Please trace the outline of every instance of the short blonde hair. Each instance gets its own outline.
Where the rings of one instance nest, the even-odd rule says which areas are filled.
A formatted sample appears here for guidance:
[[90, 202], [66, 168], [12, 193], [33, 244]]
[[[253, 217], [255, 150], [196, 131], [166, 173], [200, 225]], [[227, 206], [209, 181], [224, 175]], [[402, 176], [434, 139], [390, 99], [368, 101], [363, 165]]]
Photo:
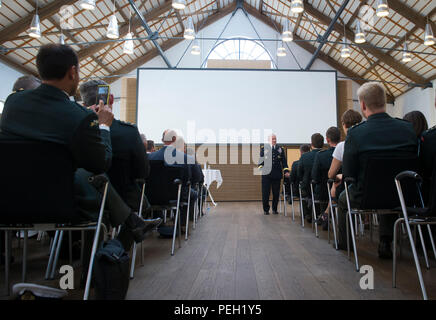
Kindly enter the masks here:
[[371, 110], [378, 110], [386, 107], [386, 93], [384, 87], [380, 83], [376, 82], [369, 82], [364, 84], [358, 89], [357, 93], [359, 100], [364, 102], [367, 107]]

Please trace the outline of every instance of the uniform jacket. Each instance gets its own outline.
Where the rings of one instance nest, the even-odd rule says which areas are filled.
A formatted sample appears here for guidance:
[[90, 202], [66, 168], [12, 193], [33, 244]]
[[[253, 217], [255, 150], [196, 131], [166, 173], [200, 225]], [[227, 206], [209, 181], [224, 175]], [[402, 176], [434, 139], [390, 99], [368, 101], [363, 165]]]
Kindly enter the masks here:
[[333, 157], [332, 157], [335, 147], [330, 147], [329, 149], [318, 152], [315, 157], [314, 162], [312, 169], [311, 179], [316, 182], [314, 191], [314, 195], [317, 200], [321, 200], [325, 201], [328, 200], [328, 196], [327, 192], [328, 192], [327, 186], [328, 176], [328, 172], [330, 168]]
[[309, 152], [303, 154], [301, 157], [299, 161], [298, 167], [297, 176], [299, 182], [302, 182], [302, 191], [307, 194], [310, 194], [310, 184], [311, 180], [312, 168], [314, 163], [315, 157], [320, 150], [321, 149], [314, 149]]
[[267, 177], [271, 179], [282, 179], [284, 172], [289, 172], [286, 159], [285, 150], [280, 146], [276, 144], [273, 149], [271, 145], [267, 144], [261, 148], [260, 153], [259, 167], [262, 171], [262, 176]]
[[135, 210], [139, 209], [141, 186], [135, 181], [138, 179], [146, 179], [150, 172], [148, 157], [143, 143], [137, 128], [135, 125], [118, 120], [114, 120], [110, 128], [113, 157], [112, 161], [112, 165], [108, 172], [109, 179], [121, 197], [131, 208]]
[[348, 130], [348, 133], [345, 141], [342, 168], [344, 177], [353, 177], [356, 181], [356, 187], [358, 192], [362, 190], [364, 175], [365, 177], [365, 167], [369, 156], [375, 155], [393, 157], [413, 157], [417, 155], [417, 148], [418, 146], [416, 136], [411, 123], [403, 120], [390, 117], [387, 113], [379, 113], [370, 116], [366, 121], [354, 126]]
[[431, 184], [431, 178], [434, 170], [436, 158], [436, 125], [422, 134], [421, 141], [421, 145], [419, 157], [419, 173], [424, 180], [423, 188], [424, 198], [426, 200], [426, 204], [429, 197], [429, 193]]

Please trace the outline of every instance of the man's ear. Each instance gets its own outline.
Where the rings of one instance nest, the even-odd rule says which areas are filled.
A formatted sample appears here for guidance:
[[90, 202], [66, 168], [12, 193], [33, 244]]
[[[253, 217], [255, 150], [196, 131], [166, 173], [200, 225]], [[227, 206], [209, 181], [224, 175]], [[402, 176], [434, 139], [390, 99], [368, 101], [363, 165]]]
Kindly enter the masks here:
[[71, 80], [76, 80], [76, 79], [78, 76], [78, 71], [76, 66], [71, 66], [67, 73], [68, 79]]

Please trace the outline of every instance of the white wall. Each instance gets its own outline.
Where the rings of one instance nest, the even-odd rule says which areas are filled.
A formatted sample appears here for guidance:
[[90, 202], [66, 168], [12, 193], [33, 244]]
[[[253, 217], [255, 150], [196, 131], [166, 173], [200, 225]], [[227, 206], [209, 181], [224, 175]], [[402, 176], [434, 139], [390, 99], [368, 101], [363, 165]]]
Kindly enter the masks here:
[[423, 88], [415, 88], [396, 98], [394, 106], [390, 110], [391, 115], [402, 118], [405, 114], [411, 111], [417, 110], [422, 112], [426, 117], [429, 127], [436, 125], [436, 116], [435, 97], [436, 79], [433, 83], [433, 88], [421, 89]]
[[[248, 20], [240, 9], [232, 19], [221, 37], [224, 38], [236, 37], [259, 38]], [[216, 41], [206, 40], [200, 41], [201, 53], [199, 56], [190, 55], [190, 48], [178, 65], [179, 68], [199, 68], [209, 52], [213, 47]], [[297, 63], [289, 51], [286, 57], [276, 57], [276, 51], [277, 41], [265, 41], [264, 45], [280, 69], [300, 69]], [[200, 37], [212, 37], [217, 38], [220, 34], [229, 20], [230, 14], [204, 29], [197, 35]], [[264, 39], [279, 39], [279, 33], [262, 22], [251, 16], [249, 16], [260, 37]], [[177, 65], [185, 50], [190, 45], [190, 41], [184, 41], [164, 52], [173, 66]], [[288, 45], [303, 69], [311, 59], [312, 54], [303, 49], [293, 42]], [[167, 66], [159, 55], [142, 66], [147, 68], [158, 67], [166, 68]], [[335, 70], [322, 61], [317, 59], [310, 70]], [[121, 94], [121, 81], [119, 80], [113, 84], [111, 89], [117, 99]], [[353, 82], [353, 98], [357, 100], [356, 92], [359, 85]], [[136, 69], [128, 76], [136, 77]], [[337, 76], [343, 76], [339, 72]], [[359, 105], [355, 103], [355, 109]]]
[[12, 91], [13, 86], [16, 80], [23, 75], [23, 74], [2, 63], [0, 63], [0, 83], [1, 81], [0, 90], [0, 114], [2, 113], [3, 107], [3, 103]]

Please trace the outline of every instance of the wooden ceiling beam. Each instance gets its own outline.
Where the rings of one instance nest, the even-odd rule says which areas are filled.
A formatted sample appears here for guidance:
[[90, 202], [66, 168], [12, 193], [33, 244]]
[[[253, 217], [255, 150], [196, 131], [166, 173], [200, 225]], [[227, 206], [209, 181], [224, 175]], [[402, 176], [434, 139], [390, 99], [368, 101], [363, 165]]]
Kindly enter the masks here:
[[[399, 73], [418, 84], [425, 84], [425, 78], [420, 75], [407, 67], [403, 64], [388, 54], [372, 46], [368, 42], [363, 46], [361, 46], [364, 50], [383, 62], [387, 65], [394, 69]], [[326, 25], [330, 25], [331, 18], [326, 15], [310, 5], [311, 4], [305, 3], [305, 9], [307, 13], [318, 20], [322, 23]], [[351, 42], [354, 42], [354, 32], [349, 28], [345, 27], [346, 38]], [[344, 33], [344, 26], [337, 22], [334, 26], [334, 30], [340, 34]]]
[[[7, 27], [0, 30], [0, 43], [3, 43], [8, 40], [19, 35], [20, 33], [24, 32], [29, 29], [31, 23], [36, 11], [35, 10], [28, 15], [13, 23]], [[51, 17], [58, 12], [64, 6], [71, 5], [78, 1], [76, 0], [57, 0], [51, 2], [45, 6], [38, 9], [38, 12], [41, 22], [49, 17]]]
[[[110, 45], [110, 42], [106, 42], [102, 43], [96, 43], [88, 46], [78, 52], [78, 56], [80, 60], [85, 59], [90, 56], [100, 51], [109, 45]], [[172, 8], [172, 1], [166, 0], [164, 4], [147, 12], [143, 15], [146, 21], [152, 20], [158, 17], [168, 11]], [[139, 18], [135, 17], [131, 22], [131, 30], [135, 30], [142, 26]], [[128, 33], [129, 27], [129, 22], [122, 24], [119, 30], [120, 36], [123, 36]], [[107, 40], [105, 38], [100, 40]]]
[[[341, 73], [345, 76], [354, 79], [352, 80], [360, 85], [368, 81], [362, 80], [360, 76], [344, 66], [331, 57], [320, 51], [318, 58], [319, 59], [329, 65], [333, 68]], [[276, 24], [272, 19], [263, 14], [260, 14], [260, 12], [244, 2], [244, 7], [250, 15], [254, 16], [254, 17], [275, 30], [278, 29], [278, 32], [281, 33], [283, 28], [280, 24]], [[294, 43], [307, 51], [312, 54], [316, 51], [316, 47], [306, 41], [302, 41], [303, 39], [297, 35], [294, 35], [295, 42]], [[388, 102], [391, 103], [393, 102], [395, 98], [388, 94]]]
[[[111, 84], [123, 76], [121, 75], [127, 74], [140, 67], [146, 63], [159, 55], [159, 54], [156, 48], [151, 49], [144, 55], [137, 59], [132, 63], [125, 66], [109, 75], [107, 82]], [[199, 31], [205, 28], [231, 13], [235, 10], [236, 6], [235, 2], [232, 2], [215, 13], [207, 17], [205, 22], [204, 20], [198, 22], [195, 26], [195, 30]], [[178, 44], [184, 41], [183, 32], [177, 35], [176, 35], [174, 39], [169, 39], [165, 41], [161, 44], [161, 48], [165, 51]], [[119, 77], [115, 75], [120, 75]]]
[[[388, 4], [390, 8], [411, 22], [415, 25], [424, 30], [426, 26], [427, 22], [427, 18], [405, 4], [401, 1], [395, 0], [389, 0]], [[434, 31], [436, 31], [436, 24], [432, 21], [429, 18], [429, 23], [430, 23]]]

